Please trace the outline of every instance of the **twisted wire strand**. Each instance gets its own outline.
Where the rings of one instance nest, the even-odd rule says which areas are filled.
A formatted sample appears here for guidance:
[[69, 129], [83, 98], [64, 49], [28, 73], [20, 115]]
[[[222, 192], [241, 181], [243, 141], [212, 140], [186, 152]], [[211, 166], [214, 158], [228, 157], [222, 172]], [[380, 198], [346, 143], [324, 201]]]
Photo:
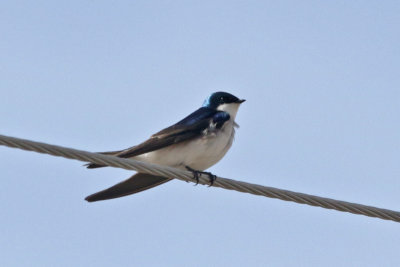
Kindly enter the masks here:
[[[192, 182], [196, 181], [191, 172], [170, 167], [146, 163], [130, 159], [121, 158], [69, 148], [32, 141], [8, 136], [0, 135], [0, 145], [56, 156], [104, 165], [147, 173], [155, 175], [178, 179], [183, 181]], [[400, 212], [369, 206], [322, 197], [254, 184], [234, 180], [220, 177], [219, 176], [212, 186], [235, 191], [284, 200], [329, 209], [361, 215], [400, 222]], [[200, 176], [199, 183], [205, 185], [209, 183], [208, 178]]]

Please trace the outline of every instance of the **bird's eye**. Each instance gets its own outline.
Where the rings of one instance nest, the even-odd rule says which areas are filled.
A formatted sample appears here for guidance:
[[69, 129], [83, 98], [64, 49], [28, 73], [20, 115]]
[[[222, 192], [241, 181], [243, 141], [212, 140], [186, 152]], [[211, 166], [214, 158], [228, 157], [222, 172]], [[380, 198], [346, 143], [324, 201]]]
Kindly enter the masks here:
[[222, 102], [224, 102], [224, 97], [221, 97], [220, 100]]

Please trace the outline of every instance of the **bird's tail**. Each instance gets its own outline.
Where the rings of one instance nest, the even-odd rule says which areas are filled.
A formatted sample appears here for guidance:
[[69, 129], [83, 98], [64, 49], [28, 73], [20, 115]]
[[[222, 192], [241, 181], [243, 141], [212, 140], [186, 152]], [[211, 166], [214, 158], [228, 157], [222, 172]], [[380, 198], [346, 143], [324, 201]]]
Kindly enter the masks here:
[[[107, 166], [105, 165], [97, 164], [93, 163], [88, 163], [83, 165], [90, 169], [98, 168], [105, 167]], [[105, 155], [116, 155], [122, 151], [111, 151], [109, 152], [97, 152], [97, 153]]]
[[87, 164], [83, 165], [87, 167], [85, 168], [91, 169], [105, 167], [107, 166], [93, 163], [89, 163]]
[[161, 177], [143, 173], [137, 173], [128, 179], [117, 184], [109, 188], [99, 192], [92, 194], [84, 199], [90, 202], [112, 199], [121, 197], [140, 192], [162, 184], [171, 180], [170, 178]]

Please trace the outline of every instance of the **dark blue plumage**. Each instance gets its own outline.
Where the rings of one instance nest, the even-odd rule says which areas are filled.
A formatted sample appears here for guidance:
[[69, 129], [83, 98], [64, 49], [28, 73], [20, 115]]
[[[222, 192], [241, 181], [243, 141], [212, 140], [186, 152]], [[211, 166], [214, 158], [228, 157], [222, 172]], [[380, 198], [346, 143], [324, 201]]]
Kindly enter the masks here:
[[218, 111], [214, 109], [207, 107], [201, 107], [180, 121], [175, 124], [174, 126], [178, 125], [182, 125], [189, 126], [195, 124], [195, 123], [205, 119], [211, 119]]
[[212, 93], [205, 101], [204, 100], [203, 107], [207, 107], [215, 109], [220, 105], [223, 104], [235, 103], [239, 103], [244, 102], [235, 96], [231, 94], [224, 92], [214, 92], [216, 93]]
[[228, 113], [224, 112], [217, 112], [213, 117], [213, 123], [217, 124], [216, 125], [216, 128], [219, 129], [223, 126], [224, 123], [230, 119], [230, 115]]

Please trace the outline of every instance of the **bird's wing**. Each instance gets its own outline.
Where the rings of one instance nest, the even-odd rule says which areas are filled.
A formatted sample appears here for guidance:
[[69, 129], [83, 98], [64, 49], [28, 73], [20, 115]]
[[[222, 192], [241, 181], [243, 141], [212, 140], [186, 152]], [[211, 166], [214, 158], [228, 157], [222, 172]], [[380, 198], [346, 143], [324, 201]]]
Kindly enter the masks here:
[[[205, 130], [220, 129], [225, 122], [229, 120], [230, 117], [228, 113], [217, 111], [210, 109], [210, 110], [201, 108], [176, 124], [161, 131], [153, 135], [151, 138], [137, 146], [121, 151], [105, 152], [102, 154], [114, 155], [126, 158], [131, 157], [152, 151], [196, 137], [201, 136]], [[143, 191], [172, 180], [169, 178], [142, 173], [137, 173], [128, 179], [109, 188], [91, 195], [85, 198], [87, 201], [91, 202], [116, 198], [125, 196]], [[103, 166], [95, 164], [89, 164], [88, 168], [104, 167]]]
[[[198, 137], [202, 135], [204, 130], [208, 129], [212, 125], [217, 128], [220, 128], [230, 117], [228, 113], [221, 111], [217, 111], [213, 109], [202, 107], [177, 123], [153, 135], [147, 140], [140, 144], [121, 151], [105, 152], [101, 153], [104, 154], [113, 155], [124, 158], [129, 158], [160, 149], [162, 148]], [[87, 168], [94, 168], [103, 167], [102, 165], [94, 164], [88, 164]]]
[[170, 178], [166, 178], [143, 173], [137, 173], [126, 180], [119, 183], [111, 187], [101, 191], [93, 194], [84, 199], [90, 202], [112, 199], [121, 197], [140, 192], [162, 184], [171, 180]]

